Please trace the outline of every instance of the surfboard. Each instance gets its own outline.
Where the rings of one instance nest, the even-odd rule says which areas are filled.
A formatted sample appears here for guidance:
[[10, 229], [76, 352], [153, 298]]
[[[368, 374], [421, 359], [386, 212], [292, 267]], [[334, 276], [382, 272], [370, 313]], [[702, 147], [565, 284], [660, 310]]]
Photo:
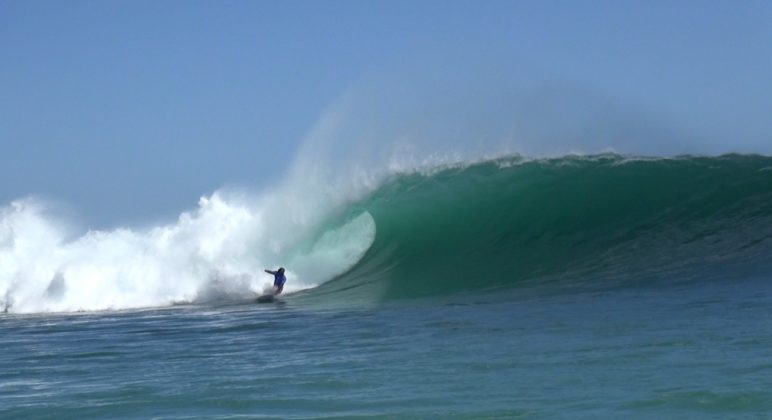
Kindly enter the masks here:
[[260, 296], [256, 299], [257, 304], [258, 303], [271, 303], [277, 300], [274, 294], [265, 294]]

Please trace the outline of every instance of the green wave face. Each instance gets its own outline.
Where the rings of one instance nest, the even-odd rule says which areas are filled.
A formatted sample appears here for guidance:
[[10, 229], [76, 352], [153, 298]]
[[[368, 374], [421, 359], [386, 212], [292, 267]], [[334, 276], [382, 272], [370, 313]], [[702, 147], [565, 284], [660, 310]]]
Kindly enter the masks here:
[[614, 154], [588, 157], [568, 157], [545, 160], [503, 159], [423, 174], [394, 176], [373, 195], [350, 209], [352, 215], [368, 212], [376, 223], [376, 236], [372, 246], [351, 270], [321, 287], [318, 293], [347, 291], [348, 296], [371, 295], [385, 300], [445, 295], [466, 291], [493, 291], [531, 285], [590, 288], [628, 285], [656, 281], [683, 281], [764, 268], [772, 253], [772, 157], [731, 155], [716, 157], [685, 157], [669, 159], [628, 159]]

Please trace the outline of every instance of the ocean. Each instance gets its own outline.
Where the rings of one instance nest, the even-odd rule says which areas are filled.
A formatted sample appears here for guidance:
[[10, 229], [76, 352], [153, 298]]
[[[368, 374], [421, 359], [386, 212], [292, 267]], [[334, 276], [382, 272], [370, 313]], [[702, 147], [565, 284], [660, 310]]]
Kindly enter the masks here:
[[[0, 418], [506, 418], [768, 418], [772, 406], [772, 157], [749, 155], [646, 157], [605, 154], [534, 159], [510, 156], [390, 172], [354, 192], [317, 191], [312, 204], [285, 210], [272, 195], [264, 200], [215, 193], [171, 224], [151, 228], [77, 232], [32, 200], [19, 200], [0, 210], [0, 332]], [[287, 294], [267, 305], [254, 302], [272, 279], [261, 270], [281, 265], [288, 269]], [[283, 199], [311, 194], [308, 189], [283, 189]]]

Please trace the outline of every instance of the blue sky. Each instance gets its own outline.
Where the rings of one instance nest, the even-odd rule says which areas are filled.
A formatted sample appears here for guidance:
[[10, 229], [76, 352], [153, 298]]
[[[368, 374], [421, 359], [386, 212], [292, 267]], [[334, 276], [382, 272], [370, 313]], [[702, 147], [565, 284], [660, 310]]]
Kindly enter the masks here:
[[[386, 79], [398, 84], [414, 66], [441, 74], [451, 66], [455, 80], [476, 80], [492, 68], [512, 73], [503, 79], [523, 87], [549, 84], [578, 86], [651, 115], [697, 141], [694, 153], [715, 153], [733, 150], [772, 153], [772, 2], [545, 1], [477, 2], [441, 1], [70, 1], [0, 1], [0, 204], [29, 195], [41, 195], [71, 204], [92, 227], [166, 219], [194, 206], [198, 197], [228, 184], [258, 189], [280, 180], [303, 139], [326, 108], [350, 88]], [[400, 109], [399, 99], [385, 105]]]

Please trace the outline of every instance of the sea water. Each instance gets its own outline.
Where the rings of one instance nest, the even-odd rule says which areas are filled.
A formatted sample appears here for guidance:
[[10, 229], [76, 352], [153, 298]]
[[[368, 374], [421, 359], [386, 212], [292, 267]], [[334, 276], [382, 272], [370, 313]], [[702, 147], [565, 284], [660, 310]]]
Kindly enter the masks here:
[[638, 288], [605, 292], [522, 298], [508, 301], [462, 296], [439, 302], [400, 304], [375, 309], [319, 310], [296, 307], [288, 297], [283, 304], [179, 307], [169, 309], [79, 314], [5, 316], [0, 324], [4, 350], [0, 356], [0, 416], [4, 418], [294, 418], [325, 417], [484, 418], [710, 418], [763, 417], [772, 412], [772, 288], [768, 278], [661, 288]]
[[[772, 158], [740, 155], [654, 159], [603, 155], [537, 160], [516, 157], [396, 175], [382, 180], [378, 187], [322, 217], [301, 219], [309, 229], [285, 242], [250, 247], [266, 228], [264, 210], [211, 197], [175, 225], [140, 231], [93, 232], [69, 238], [55, 230], [58, 225], [22, 203], [4, 210], [0, 259], [1, 287], [0, 418], [360, 418], [765, 418], [772, 407]], [[275, 257], [288, 262], [288, 293], [276, 303], [258, 304], [253, 300], [267, 280], [259, 276], [263, 262]]]

